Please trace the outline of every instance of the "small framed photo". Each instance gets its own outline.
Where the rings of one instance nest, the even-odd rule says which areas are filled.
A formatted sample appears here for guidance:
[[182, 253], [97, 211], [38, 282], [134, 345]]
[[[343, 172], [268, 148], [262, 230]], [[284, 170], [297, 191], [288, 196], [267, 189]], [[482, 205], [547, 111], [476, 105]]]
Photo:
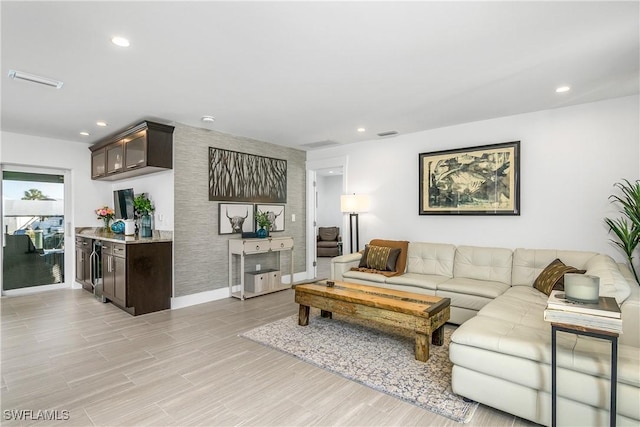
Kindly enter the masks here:
[[285, 205], [262, 204], [258, 204], [256, 207], [256, 212], [266, 212], [271, 222], [271, 226], [268, 232], [279, 232], [285, 230]]
[[244, 232], [255, 232], [254, 208], [252, 204], [225, 203], [219, 203], [219, 234], [241, 234]]

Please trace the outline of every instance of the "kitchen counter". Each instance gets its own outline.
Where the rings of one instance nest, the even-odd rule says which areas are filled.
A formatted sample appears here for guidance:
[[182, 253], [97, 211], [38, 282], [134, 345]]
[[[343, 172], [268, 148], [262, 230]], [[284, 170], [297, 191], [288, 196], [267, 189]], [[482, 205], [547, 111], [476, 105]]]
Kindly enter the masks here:
[[118, 243], [133, 244], [139, 244], [161, 242], [172, 242], [173, 238], [173, 231], [155, 230], [152, 233], [152, 237], [139, 237], [138, 235], [126, 236], [122, 234], [116, 234], [112, 232], [105, 232], [102, 227], [78, 227], [74, 230], [77, 237], [81, 237]]

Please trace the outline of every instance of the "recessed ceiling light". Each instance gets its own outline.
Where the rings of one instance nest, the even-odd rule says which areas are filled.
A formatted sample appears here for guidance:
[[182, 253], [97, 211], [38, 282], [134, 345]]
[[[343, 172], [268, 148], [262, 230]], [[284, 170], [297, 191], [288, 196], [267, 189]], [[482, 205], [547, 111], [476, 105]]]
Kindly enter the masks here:
[[54, 87], [59, 89], [63, 86], [63, 82], [53, 79], [32, 74], [20, 71], [13, 70], [9, 70], [8, 76], [13, 79], [23, 80], [48, 86]]
[[556, 93], [564, 93], [570, 91], [570, 87], [568, 86], [561, 86], [557, 88], [556, 89]]
[[112, 43], [120, 47], [128, 47], [131, 45], [130, 44], [129, 40], [123, 37], [119, 36], [116, 36], [111, 38]]
[[366, 131], [367, 130], [363, 127], [359, 127], [358, 129], [357, 127], [357, 132], [360, 132], [361, 133]]
[[89, 132], [83, 131], [79, 133], [81, 134], [79, 135], [85, 136], [89, 136], [90, 134]]
[[215, 120], [216, 119], [212, 116], [202, 116], [201, 120], [204, 122], [214, 122]]
[[97, 120], [96, 125], [102, 127], [106, 127], [107, 125], [107, 123], [103, 121], [98, 121]]

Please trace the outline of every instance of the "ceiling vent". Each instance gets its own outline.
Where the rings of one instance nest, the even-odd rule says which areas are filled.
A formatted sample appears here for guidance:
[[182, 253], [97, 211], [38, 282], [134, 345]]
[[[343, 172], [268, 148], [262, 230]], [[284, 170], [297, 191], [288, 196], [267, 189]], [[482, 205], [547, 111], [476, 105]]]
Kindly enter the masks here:
[[313, 149], [322, 148], [332, 146], [339, 145], [339, 143], [334, 141], [328, 140], [324, 140], [326, 141], [320, 141], [311, 143], [303, 144], [299, 145], [302, 147]]
[[57, 80], [28, 73], [14, 70], [9, 70], [8, 76], [13, 79], [23, 80], [35, 83], [41, 84], [59, 89], [63, 86], [63, 82]]
[[381, 132], [377, 134], [380, 137], [388, 137], [397, 135], [399, 133], [396, 131], [384, 131], [386, 132]]

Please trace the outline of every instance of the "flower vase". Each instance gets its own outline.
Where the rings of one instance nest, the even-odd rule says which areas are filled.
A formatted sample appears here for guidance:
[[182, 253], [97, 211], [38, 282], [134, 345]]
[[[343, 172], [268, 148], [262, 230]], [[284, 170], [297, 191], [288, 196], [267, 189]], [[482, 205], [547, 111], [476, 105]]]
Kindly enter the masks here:
[[141, 218], [140, 236], [143, 237], [152, 237], [151, 220], [151, 216], [149, 215], [143, 215]]
[[110, 218], [106, 217], [103, 218], [104, 224], [104, 229], [103, 229], [105, 233], [111, 233], [110, 222]]
[[260, 238], [266, 238], [268, 235], [268, 231], [263, 227], [261, 227], [261, 228], [257, 230], [257, 237]]

